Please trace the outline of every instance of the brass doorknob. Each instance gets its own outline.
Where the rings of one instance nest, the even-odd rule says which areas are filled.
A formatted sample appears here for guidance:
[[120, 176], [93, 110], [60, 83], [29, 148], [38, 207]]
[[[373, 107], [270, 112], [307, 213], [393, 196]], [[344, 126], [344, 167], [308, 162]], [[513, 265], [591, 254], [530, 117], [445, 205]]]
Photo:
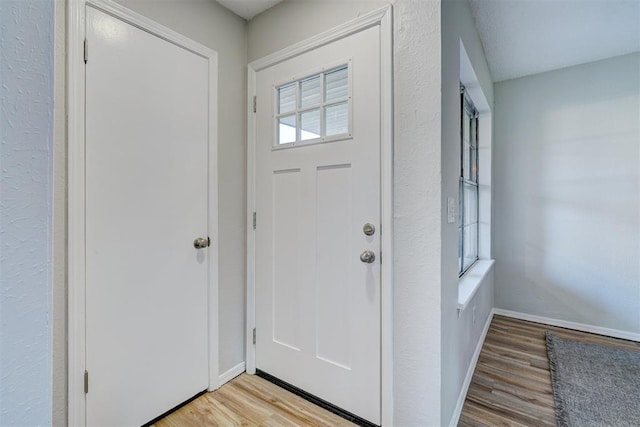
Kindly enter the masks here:
[[203, 249], [209, 246], [210, 242], [208, 238], [204, 238], [200, 237], [194, 240], [193, 244], [196, 249]]
[[374, 262], [375, 260], [375, 253], [369, 250], [365, 250], [360, 256], [360, 260], [364, 263], [368, 263], [369, 264]]

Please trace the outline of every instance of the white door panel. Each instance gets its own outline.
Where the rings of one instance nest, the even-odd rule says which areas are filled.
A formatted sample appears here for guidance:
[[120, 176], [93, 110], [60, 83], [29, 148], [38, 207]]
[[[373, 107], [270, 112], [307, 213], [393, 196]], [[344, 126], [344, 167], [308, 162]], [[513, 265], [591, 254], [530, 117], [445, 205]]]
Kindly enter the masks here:
[[86, 67], [86, 365], [90, 375], [89, 390], [86, 399], [87, 426], [137, 426], [149, 421], [208, 387], [208, 364], [207, 303], [208, 261], [204, 250], [195, 250], [193, 239], [207, 236], [207, 180], [209, 71], [206, 59], [91, 7], [86, 7], [86, 16], [90, 58]]
[[[369, 237], [363, 233], [363, 224], [372, 222], [378, 230], [380, 222], [380, 63], [379, 27], [373, 27], [257, 72], [256, 80], [258, 106], [256, 118], [257, 130], [256, 208], [258, 215], [256, 234], [256, 367], [374, 423], [380, 423], [380, 231]], [[342, 139], [284, 148], [275, 148], [277, 104], [275, 100], [278, 84], [349, 63], [352, 113], [350, 135]], [[365, 249], [374, 252], [378, 258], [371, 264], [361, 262], [360, 255]]]

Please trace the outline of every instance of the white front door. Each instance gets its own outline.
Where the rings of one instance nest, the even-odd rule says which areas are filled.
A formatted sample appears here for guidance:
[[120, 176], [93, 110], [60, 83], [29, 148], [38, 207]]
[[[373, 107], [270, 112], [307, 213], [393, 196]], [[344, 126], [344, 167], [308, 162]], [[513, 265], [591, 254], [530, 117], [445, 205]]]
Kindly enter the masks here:
[[256, 299], [256, 368], [376, 424], [380, 423], [381, 364], [380, 189], [381, 113], [380, 68], [380, 28], [375, 26], [259, 71], [256, 76], [257, 111], [256, 116], [256, 264], [255, 277]]
[[90, 426], [138, 426], [148, 422], [208, 387], [208, 249], [195, 249], [194, 238], [208, 236], [208, 217], [209, 65], [205, 58], [92, 7], [86, 7], [86, 29], [89, 51], [86, 74], [86, 366], [89, 374], [88, 393], [86, 397], [86, 423]]

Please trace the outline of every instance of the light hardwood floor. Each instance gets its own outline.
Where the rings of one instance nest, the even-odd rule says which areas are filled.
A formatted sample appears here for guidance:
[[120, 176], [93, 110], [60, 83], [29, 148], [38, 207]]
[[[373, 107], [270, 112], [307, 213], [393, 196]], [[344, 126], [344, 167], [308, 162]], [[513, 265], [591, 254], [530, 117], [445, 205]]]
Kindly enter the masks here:
[[[550, 330], [563, 338], [636, 351], [640, 352], [640, 343], [623, 340], [499, 316], [495, 316], [491, 324], [481, 352], [459, 421], [459, 426], [555, 426], [555, 413], [544, 332]], [[258, 377], [243, 374], [214, 392], [207, 393], [156, 423], [157, 427], [250, 426], [353, 426], [355, 425], [311, 403]]]
[[459, 422], [459, 426], [555, 426], [555, 412], [545, 338], [545, 330], [549, 330], [562, 337], [584, 342], [631, 350], [640, 352], [640, 343], [623, 340], [499, 316], [495, 316], [491, 324], [472, 379]]
[[218, 390], [205, 394], [154, 424], [158, 427], [250, 426], [262, 426], [266, 427], [285, 426], [353, 426], [355, 425], [257, 376], [243, 374], [223, 386]]

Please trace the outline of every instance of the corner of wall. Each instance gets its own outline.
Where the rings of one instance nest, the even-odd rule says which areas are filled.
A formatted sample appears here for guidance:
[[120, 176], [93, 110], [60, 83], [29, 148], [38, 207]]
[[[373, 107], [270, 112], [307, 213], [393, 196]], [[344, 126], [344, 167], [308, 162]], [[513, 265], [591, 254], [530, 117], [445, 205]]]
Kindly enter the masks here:
[[[467, 1], [443, 1], [442, 7], [442, 184], [441, 207], [446, 212], [448, 198], [458, 199], [458, 191], [460, 152], [459, 132], [460, 120], [460, 82], [466, 78], [473, 80], [473, 86], [485, 101], [483, 107], [477, 106], [482, 112], [491, 111], [493, 102], [493, 83], [480, 39], [476, 29], [471, 9]], [[482, 327], [490, 317], [494, 297], [493, 272], [487, 275], [465, 310], [457, 311], [458, 292], [458, 271], [457, 260], [458, 238], [456, 224], [448, 224], [444, 214], [441, 222], [442, 242], [442, 322], [442, 353], [441, 418], [446, 424], [455, 416], [456, 406], [465, 387], [465, 376], [474, 362], [474, 351], [481, 343], [483, 331]], [[466, 51], [466, 55], [461, 55], [462, 48]], [[490, 238], [490, 230], [485, 234]]]
[[67, 278], [67, 161], [66, 157], [67, 147], [66, 116], [67, 112], [66, 75], [66, 25], [66, 12], [67, 0], [55, 0], [54, 5], [55, 10], [54, 19], [54, 101], [53, 124], [54, 129], [53, 146], [53, 246], [52, 335], [52, 426], [67, 426], [67, 421]]

